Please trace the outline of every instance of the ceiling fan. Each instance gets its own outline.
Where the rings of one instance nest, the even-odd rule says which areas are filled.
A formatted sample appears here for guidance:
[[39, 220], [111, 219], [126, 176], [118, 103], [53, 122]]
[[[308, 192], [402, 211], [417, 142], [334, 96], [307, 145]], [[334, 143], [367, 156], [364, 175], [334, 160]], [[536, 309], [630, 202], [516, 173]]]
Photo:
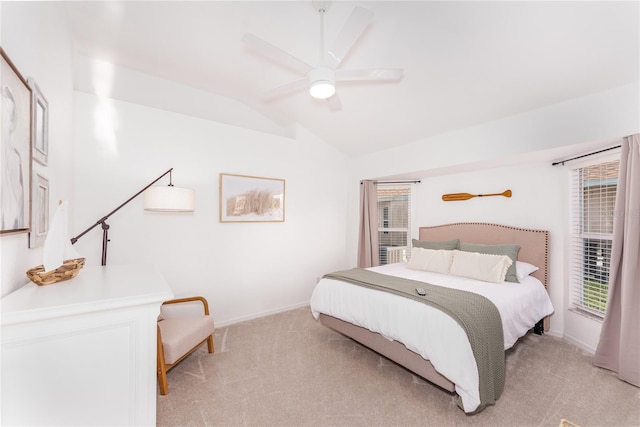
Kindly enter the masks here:
[[403, 69], [338, 69], [341, 63], [373, 18], [373, 12], [360, 6], [355, 7], [330, 48], [325, 51], [324, 44], [324, 16], [332, 1], [325, 1], [313, 0], [312, 5], [319, 14], [321, 31], [320, 38], [320, 53], [319, 64], [315, 67], [252, 34], [246, 33], [243, 37], [243, 41], [248, 45], [274, 61], [304, 76], [301, 78], [270, 90], [264, 94], [264, 100], [269, 101], [307, 87], [311, 96], [320, 99], [326, 99], [331, 110], [336, 111], [341, 109], [341, 103], [335, 89], [335, 82], [342, 81], [399, 81], [403, 75]]

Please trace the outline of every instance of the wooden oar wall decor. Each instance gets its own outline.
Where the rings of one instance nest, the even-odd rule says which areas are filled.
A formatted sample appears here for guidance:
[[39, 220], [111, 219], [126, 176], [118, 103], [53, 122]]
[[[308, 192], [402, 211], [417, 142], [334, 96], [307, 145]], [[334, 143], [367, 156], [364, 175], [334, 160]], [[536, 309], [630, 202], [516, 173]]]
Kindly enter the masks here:
[[441, 197], [443, 201], [459, 201], [466, 200], [477, 197], [501, 196], [510, 198], [512, 195], [512, 191], [508, 189], [501, 193], [481, 194], [459, 193], [445, 194]]

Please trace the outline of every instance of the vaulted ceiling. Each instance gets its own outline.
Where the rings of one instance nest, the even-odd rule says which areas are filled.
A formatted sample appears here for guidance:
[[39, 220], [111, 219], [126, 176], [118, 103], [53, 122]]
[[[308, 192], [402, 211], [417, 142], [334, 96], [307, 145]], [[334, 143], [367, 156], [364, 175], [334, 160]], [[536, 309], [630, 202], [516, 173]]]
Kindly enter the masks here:
[[[358, 155], [399, 145], [638, 81], [640, 56], [638, 1], [497, 2], [419, 1], [329, 1], [322, 28], [316, 1], [162, 1], [114, 2], [75, 1], [66, 4], [75, 46], [80, 54], [167, 79], [242, 102], [282, 127], [298, 123], [348, 154]], [[246, 32], [315, 67], [320, 61], [322, 31], [326, 50], [330, 48], [357, 5], [374, 13], [371, 20], [337, 69], [403, 68], [403, 78], [395, 82], [336, 82], [341, 109], [330, 109], [327, 100], [313, 99], [304, 88], [269, 101], [263, 100], [266, 91], [306, 76], [282, 65], [242, 41]]]

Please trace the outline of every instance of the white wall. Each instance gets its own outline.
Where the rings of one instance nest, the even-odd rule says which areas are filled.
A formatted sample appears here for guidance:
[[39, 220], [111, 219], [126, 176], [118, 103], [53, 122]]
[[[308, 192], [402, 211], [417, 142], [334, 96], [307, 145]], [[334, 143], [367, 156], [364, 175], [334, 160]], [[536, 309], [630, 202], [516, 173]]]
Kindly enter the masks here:
[[[53, 213], [59, 199], [71, 200], [73, 187], [72, 118], [73, 101], [72, 94], [72, 76], [71, 43], [64, 11], [58, 2], [0, 2], [0, 43], [14, 64], [25, 78], [33, 77], [41, 89], [49, 104], [49, 143], [50, 149], [47, 168], [34, 162], [34, 169], [50, 180], [50, 211]], [[0, 292], [2, 297], [28, 282], [24, 272], [42, 263], [42, 248], [28, 249], [28, 237], [26, 233], [0, 236]]]
[[419, 175], [440, 168], [458, 168], [466, 163], [493, 162], [498, 159], [562, 147], [620, 137], [637, 132], [640, 119], [640, 86], [638, 82], [520, 114], [419, 140], [401, 147], [377, 152], [359, 157], [355, 162], [355, 170], [364, 177], [376, 177], [412, 173]]
[[[74, 235], [92, 224], [172, 166], [174, 185], [194, 188], [196, 192], [196, 212], [176, 214], [143, 211], [141, 196], [110, 217], [108, 264], [148, 262], [157, 264], [177, 296], [204, 295], [210, 302], [216, 322], [220, 325], [306, 304], [318, 277], [326, 272], [345, 267], [346, 157], [327, 144], [300, 128], [295, 139], [262, 133], [189, 116], [80, 92], [75, 92], [75, 198], [74, 215], [77, 226]], [[284, 223], [219, 223], [219, 174], [223, 172], [286, 179], [286, 219]], [[99, 264], [102, 233], [98, 227], [79, 240], [76, 246], [90, 264]], [[168, 178], [159, 183], [167, 186]]]
[[[360, 157], [353, 162], [349, 186], [349, 247], [350, 265], [356, 264], [359, 180], [392, 176], [421, 178], [415, 189], [413, 232], [420, 226], [461, 221], [494, 222], [550, 230], [550, 294], [556, 311], [551, 320], [551, 332], [563, 336], [589, 351], [595, 351], [601, 326], [600, 322], [568, 311], [566, 257], [568, 223], [568, 201], [567, 167], [551, 166], [551, 162], [573, 154], [585, 154], [595, 147], [610, 146], [613, 139], [640, 131], [639, 84], [633, 84], [511, 117], [430, 138], [390, 150]], [[441, 202], [441, 194], [459, 192], [482, 193], [501, 192], [509, 187], [515, 195], [509, 199], [502, 197], [470, 200], [465, 202]]]
[[[412, 232], [417, 236], [419, 226], [460, 222], [488, 222], [528, 228], [549, 230], [550, 253], [549, 290], [556, 312], [551, 319], [551, 332], [562, 336], [564, 328], [564, 299], [563, 270], [556, 267], [563, 265], [563, 227], [567, 212], [564, 196], [565, 187], [556, 184], [563, 181], [566, 172], [561, 168], [551, 166], [550, 162], [544, 162], [527, 165], [521, 165], [423, 178], [415, 188], [416, 205], [414, 215], [416, 219]], [[468, 192], [473, 194], [500, 193], [507, 189], [512, 190], [512, 198], [501, 197], [475, 198], [467, 201], [449, 202], [442, 201], [441, 196], [447, 193]]]

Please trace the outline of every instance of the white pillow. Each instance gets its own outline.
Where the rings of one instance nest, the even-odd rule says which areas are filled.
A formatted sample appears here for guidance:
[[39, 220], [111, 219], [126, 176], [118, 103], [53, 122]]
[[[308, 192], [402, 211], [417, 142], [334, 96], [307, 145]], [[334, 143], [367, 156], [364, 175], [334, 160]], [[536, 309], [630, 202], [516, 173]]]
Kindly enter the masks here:
[[408, 260], [407, 268], [417, 270], [422, 270], [424, 263], [422, 257], [422, 248], [412, 247], [409, 262]]
[[523, 280], [523, 279], [539, 269], [537, 266], [524, 262], [520, 261], [516, 261], [516, 271], [517, 277], [519, 281]]
[[476, 252], [470, 252], [454, 250], [452, 263], [450, 269], [450, 274], [494, 283], [503, 283], [508, 269], [512, 265], [512, 260], [507, 255], [484, 254]]
[[417, 247], [413, 247], [411, 253], [411, 257], [408, 263], [407, 267], [411, 269], [435, 272], [445, 274], [449, 274], [449, 270], [451, 265], [453, 250], [440, 250], [426, 249]]

